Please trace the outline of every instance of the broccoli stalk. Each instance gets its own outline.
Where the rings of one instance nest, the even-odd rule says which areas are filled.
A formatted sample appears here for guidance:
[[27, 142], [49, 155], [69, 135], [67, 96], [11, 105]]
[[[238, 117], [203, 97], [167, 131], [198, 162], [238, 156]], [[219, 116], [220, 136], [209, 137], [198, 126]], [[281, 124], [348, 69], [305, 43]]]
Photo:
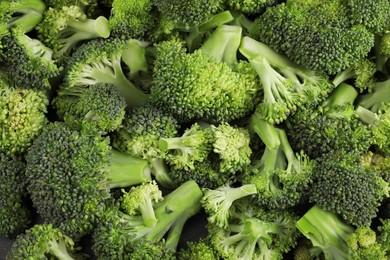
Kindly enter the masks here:
[[358, 102], [358, 105], [370, 110], [375, 113], [378, 112], [379, 108], [380, 107], [382, 102], [390, 102], [390, 79], [385, 81], [380, 82], [376, 82], [372, 92], [361, 96]]

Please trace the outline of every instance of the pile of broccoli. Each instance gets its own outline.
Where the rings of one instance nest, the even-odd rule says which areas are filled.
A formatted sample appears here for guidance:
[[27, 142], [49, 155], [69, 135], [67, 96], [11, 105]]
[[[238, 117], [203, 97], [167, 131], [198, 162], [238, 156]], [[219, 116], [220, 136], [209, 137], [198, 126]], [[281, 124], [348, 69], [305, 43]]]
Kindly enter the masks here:
[[281, 259], [368, 260], [386, 260], [390, 257], [390, 2], [385, 0], [66, 0], [0, 0], [0, 242], [8, 239], [14, 243], [5, 254], [6, 259], [82, 259], [277, 260]]

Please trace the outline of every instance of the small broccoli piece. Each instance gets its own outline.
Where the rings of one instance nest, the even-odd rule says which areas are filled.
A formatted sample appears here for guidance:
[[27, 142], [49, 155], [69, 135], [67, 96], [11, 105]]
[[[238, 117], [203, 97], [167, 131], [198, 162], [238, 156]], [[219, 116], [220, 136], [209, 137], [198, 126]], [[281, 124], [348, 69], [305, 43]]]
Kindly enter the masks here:
[[248, 63], [244, 62], [237, 63], [237, 51], [241, 38], [241, 27], [224, 25], [218, 27], [203, 44], [201, 48], [192, 53], [188, 53], [181, 42], [177, 39], [163, 42], [158, 45], [156, 59], [154, 66], [154, 83], [151, 89], [151, 101], [161, 108], [172, 114], [180, 121], [192, 121], [198, 119], [210, 122], [219, 122], [228, 121], [239, 118], [251, 112], [256, 104], [260, 90], [259, 83], [255, 73]]
[[0, 151], [10, 154], [21, 154], [26, 153], [33, 141], [37, 137], [48, 122], [46, 116], [48, 101], [48, 99], [44, 93], [36, 90], [28, 89], [22, 89], [15, 87], [4, 73], [0, 71], [0, 130], [2, 138], [0, 140]]
[[257, 193], [256, 185], [252, 184], [248, 184], [238, 187], [231, 187], [227, 185], [222, 186], [213, 190], [209, 189], [204, 189], [204, 195], [202, 199], [202, 205], [206, 212], [209, 216], [208, 219], [209, 223], [221, 228], [227, 228], [229, 223], [229, 219], [231, 215], [231, 207], [234, 202], [240, 199]]
[[117, 36], [123, 37], [124, 36], [132, 38], [139, 38], [143, 36], [150, 31], [155, 24], [156, 23], [155, 14], [151, 0], [113, 0], [112, 3], [111, 15], [109, 21], [110, 27], [114, 36], [119, 37]]
[[311, 252], [311, 251], [315, 250], [310, 240], [304, 239], [305, 240], [300, 240], [297, 245], [294, 249], [294, 260], [312, 260], [314, 255], [316, 255], [319, 253]]
[[128, 71], [134, 73], [139, 70], [139, 60], [145, 60], [145, 53], [142, 51], [146, 44], [132, 39], [125, 40], [117, 38], [110, 38], [108, 39], [98, 39], [92, 40], [84, 44], [74, 53], [69, 61], [67, 69], [64, 78], [64, 84], [60, 89], [77, 88], [83, 87], [87, 88], [98, 83], [104, 83], [113, 85], [117, 88], [126, 101], [128, 109], [145, 104], [149, 96], [144, 93], [141, 86], [137, 86], [124, 74]]
[[362, 155], [360, 159], [360, 163], [365, 167], [367, 167], [379, 173], [382, 178], [387, 182], [390, 182], [390, 156], [371, 152], [372, 151], [368, 151], [368, 152]]
[[18, 26], [10, 30], [10, 34], [1, 38], [1, 43], [3, 46], [4, 51], [0, 57], [1, 65], [2, 69], [7, 73], [15, 84], [27, 88], [46, 89], [51, 87], [49, 80], [59, 75], [62, 68], [59, 68], [55, 63], [52, 57], [53, 51], [45, 46], [43, 43], [24, 34]]
[[264, 93], [263, 101], [256, 108], [257, 112], [264, 119], [271, 124], [277, 124], [283, 121], [298, 108], [308, 103], [312, 104], [316, 104], [323, 100], [326, 96], [333, 88], [332, 84], [322, 75], [310, 70], [304, 69], [293, 63], [283, 56], [274, 51], [269, 46], [245, 36], [241, 42], [240, 51], [249, 61], [260, 77]]
[[277, 0], [227, 0], [226, 2], [225, 0], [225, 5], [235, 10], [240, 11], [246, 14], [257, 14], [264, 10], [269, 6], [273, 6], [279, 3], [281, 1]]
[[[162, 200], [153, 207], [157, 223], [152, 226], [148, 226], [144, 225], [144, 221], [138, 216], [129, 216], [113, 208], [106, 211], [103, 220], [100, 222], [93, 235], [93, 249], [96, 255], [101, 259], [168, 259], [162, 256], [170, 250], [176, 250], [179, 239], [183, 228], [186, 221], [200, 210], [200, 200], [203, 194], [198, 185], [193, 181], [189, 181], [180, 186], [166, 196]], [[140, 254], [151, 255], [147, 258], [139, 258]], [[140, 247], [134, 247], [133, 245]]]
[[212, 144], [214, 140], [210, 127], [202, 128], [199, 124], [195, 123], [188, 129], [186, 129], [182, 136], [178, 137], [164, 138], [159, 138], [159, 147], [162, 151], [167, 152], [165, 159], [171, 166], [179, 170], [195, 170], [194, 162], [202, 162], [207, 159], [213, 148]]
[[10, 28], [16, 26], [24, 33], [30, 32], [43, 18], [43, 14], [46, 9], [45, 3], [41, 0], [2, 0], [0, 3], [0, 23], [4, 23], [6, 28]]
[[0, 154], [0, 176], [2, 181], [0, 184], [0, 236], [12, 237], [22, 232], [27, 229], [31, 221], [31, 213], [25, 201], [25, 196], [27, 195], [26, 186], [27, 184], [25, 180], [25, 164], [13, 157], [7, 156], [1, 153]]
[[390, 253], [390, 219], [386, 219], [382, 220], [381, 218], [381, 224], [378, 228], [378, 232], [379, 232], [377, 241], [381, 244], [383, 248], [386, 252], [389, 257]]
[[358, 94], [355, 88], [343, 82], [334, 90], [320, 106], [313, 108], [304, 108], [299, 111], [288, 119], [286, 130], [290, 141], [293, 147], [298, 150], [303, 150], [310, 158], [314, 159], [333, 151], [337, 151], [354, 152], [360, 154], [366, 152], [372, 143], [372, 134], [368, 126], [359, 119], [353, 104]]
[[130, 216], [138, 215], [141, 214], [145, 226], [152, 227], [156, 225], [157, 221], [154, 210], [154, 205], [163, 199], [161, 190], [160, 191], [156, 182], [152, 181], [153, 182], [144, 183], [136, 187], [132, 187], [130, 191], [123, 194], [121, 200], [121, 207], [124, 211], [124, 212]]
[[213, 149], [214, 153], [218, 154], [220, 160], [219, 165], [219, 170], [222, 174], [227, 172], [233, 174], [239, 171], [243, 171], [246, 167], [250, 165], [251, 161], [250, 159], [252, 151], [249, 145], [250, 139], [249, 131], [243, 128], [234, 127], [226, 123], [222, 123], [216, 127], [211, 125], [213, 136], [214, 136]]
[[223, 229], [213, 225], [208, 226], [212, 244], [216, 251], [221, 255], [223, 259], [268, 259], [273, 260], [282, 259], [282, 254], [288, 252], [291, 248], [295, 246], [299, 232], [295, 227], [295, 223], [297, 219], [294, 215], [287, 211], [272, 211], [268, 212], [258, 208], [254, 208], [249, 204], [244, 204], [240, 213], [236, 213], [234, 217], [230, 220], [227, 228]]
[[339, 152], [334, 152], [322, 158], [314, 171], [313, 182], [310, 194], [310, 201], [318, 204], [321, 208], [338, 214], [349, 223], [358, 226], [367, 225], [375, 217], [382, 200], [388, 192], [388, 183], [383, 180], [378, 172], [366, 167], [362, 167], [359, 161], [359, 157], [354, 154], [347, 154]]
[[19, 235], [13, 244], [10, 251], [7, 256], [7, 259], [11, 260], [24, 259], [47, 259], [53, 257], [58, 259], [69, 260], [76, 259], [77, 254], [74, 241], [69, 237], [63, 234], [59, 229], [55, 228], [50, 224], [38, 224], [27, 230], [25, 234]]
[[108, 145], [108, 139], [97, 135], [87, 134], [71, 129], [63, 123], [58, 122], [49, 126], [35, 141], [26, 157], [27, 165], [26, 175], [28, 183], [27, 188], [34, 206], [45, 221], [49, 222], [58, 227], [73, 238], [77, 238], [91, 231], [99, 215], [103, 213], [112, 198], [109, 192], [111, 188], [126, 187], [146, 182], [151, 180], [150, 171], [147, 161], [113, 150]]
[[375, 63], [373, 61], [366, 59], [362, 59], [351, 66], [345, 70], [338, 73], [335, 77], [332, 82], [336, 86], [350, 79], [354, 79], [354, 86], [358, 88], [362, 92], [366, 90], [371, 92], [375, 82], [374, 75], [377, 70]]
[[187, 248], [185, 249], [181, 248], [179, 252], [178, 251], [178, 255], [177, 259], [180, 260], [215, 260], [219, 259], [219, 258], [218, 254], [210, 243], [210, 239], [206, 238], [203, 238], [198, 241], [194, 242], [187, 242]]
[[97, 4], [97, 0], [45, 0], [47, 6], [50, 7], [58, 9], [60, 9], [65, 6], [77, 5], [84, 9], [91, 9], [95, 8]]
[[164, 160], [165, 154], [159, 147], [159, 140], [162, 136], [167, 138], [174, 137], [177, 133], [179, 126], [176, 120], [173, 116], [163, 112], [150, 104], [148, 104], [143, 106], [136, 108], [130, 113], [125, 116], [123, 123], [123, 127], [121, 128], [113, 134], [113, 146], [121, 151], [136, 157], [145, 159], [150, 163], [152, 172], [158, 183], [167, 188], [172, 187], [176, 187], [172, 179], [168, 176], [167, 172], [168, 170]]
[[358, 104], [358, 105], [370, 110], [375, 113], [377, 113], [382, 103], [390, 102], [390, 79], [387, 79], [389, 80], [379, 82], [375, 82], [373, 89], [374, 90], [370, 93], [365, 94], [359, 97]]
[[126, 104], [124, 98], [120, 96], [118, 89], [108, 84], [98, 84], [89, 88], [76, 88], [76, 87], [64, 90], [59, 90], [56, 98], [54, 99], [53, 104], [59, 118], [65, 121], [70, 126], [75, 129], [86, 129], [103, 133], [114, 131], [120, 128], [125, 115]]
[[110, 34], [110, 30], [107, 19], [105, 17], [101, 16], [95, 19], [88, 19], [86, 15], [79, 6], [72, 5], [70, 6], [65, 6], [61, 8], [50, 8], [45, 12], [43, 21], [39, 23], [35, 30], [37, 30], [39, 39], [50, 48], [53, 50], [53, 57], [64, 63], [69, 57], [71, 53], [82, 41], [89, 40], [101, 37], [106, 39]]

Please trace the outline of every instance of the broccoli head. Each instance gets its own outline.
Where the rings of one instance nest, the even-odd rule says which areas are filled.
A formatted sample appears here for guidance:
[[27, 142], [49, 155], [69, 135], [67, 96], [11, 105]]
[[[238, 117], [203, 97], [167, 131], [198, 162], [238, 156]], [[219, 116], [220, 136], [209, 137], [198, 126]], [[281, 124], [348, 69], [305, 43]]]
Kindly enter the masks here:
[[226, 0], [224, 5], [226, 5], [234, 10], [236, 10], [246, 14], [257, 14], [262, 12], [266, 8], [270, 6], [274, 6], [280, 2], [279, 0]]

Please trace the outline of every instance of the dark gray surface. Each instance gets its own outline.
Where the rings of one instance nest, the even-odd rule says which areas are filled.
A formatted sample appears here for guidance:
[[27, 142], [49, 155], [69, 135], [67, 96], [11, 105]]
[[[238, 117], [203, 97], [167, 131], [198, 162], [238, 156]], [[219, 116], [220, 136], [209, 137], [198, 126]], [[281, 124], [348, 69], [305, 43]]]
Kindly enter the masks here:
[[12, 239], [8, 239], [3, 237], [0, 237], [0, 259], [6, 259], [6, 255], [9, 251], [13, 242], [13, 240]]

